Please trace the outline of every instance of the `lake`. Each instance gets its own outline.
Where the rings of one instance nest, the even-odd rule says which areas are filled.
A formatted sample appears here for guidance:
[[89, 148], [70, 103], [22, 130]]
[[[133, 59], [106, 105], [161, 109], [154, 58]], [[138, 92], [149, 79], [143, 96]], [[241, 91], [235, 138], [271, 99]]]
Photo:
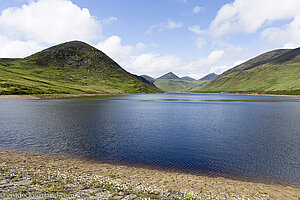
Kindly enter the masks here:
[[300, 186], [300, 98], [294, 97], [211, 94], [146, 94], [144, 95], [129, 95], [75, 98], [71, 99], [39, 100], [18, 100], [0, 101], [0, 149], [24, 152], [55, 155], [82, 158], [162, 169], [175, 170], [192, 173], [216, 176], [222, 176], [294, 185]]

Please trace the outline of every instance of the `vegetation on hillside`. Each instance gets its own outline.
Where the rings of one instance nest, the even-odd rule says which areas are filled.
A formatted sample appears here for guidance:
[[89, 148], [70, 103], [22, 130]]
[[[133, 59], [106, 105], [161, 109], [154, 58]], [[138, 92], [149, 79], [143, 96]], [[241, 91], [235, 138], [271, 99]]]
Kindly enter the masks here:
[[222, 74], [209, 84], [199, 89], [198, 92], [210, 92], [245, 93], [274, 94], [291, 94], [300, 95], [300, 48], [296, 49], [290, 50], [285, 49], [281, 50], [277, 50], [265, 53], [227, 71]]
[[102, 52], [91, 46], [82, 42], [74, 41], [55, 46], [42, 51], [23, 59], [0, 59], [0, 94], [50, 94], [73, 93], [154, 93], [161, 92], [159, 89], [142, 81], [136, 76], [129, 73], [123, 69], [115, 62]]
[[154, 81], [154, 85], [160, 89], [166, 92], [175, 92], [173, 93], [180, 92], [191, 92], [196, 91], [203, 86], [209, 83], [211, 81], [207, 80], [201, 81], [202, 80], [196, 81], [190, 81], [178, 79], [158, 79]]
[[212, 80], [216, 78], [217, 78], [218, 75], [214, 73], [211, 73], [205, 76], [198, 80]]

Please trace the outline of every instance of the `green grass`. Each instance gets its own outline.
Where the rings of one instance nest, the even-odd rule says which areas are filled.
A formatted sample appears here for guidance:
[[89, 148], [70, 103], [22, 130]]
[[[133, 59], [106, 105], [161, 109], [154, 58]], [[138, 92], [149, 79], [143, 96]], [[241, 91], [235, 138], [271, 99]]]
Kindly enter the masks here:
[[66, 45], [59, 45], [33, 55], [24, 59], [10, 60], [4, 59], [0, 59], [0, 95], [23, 94], [48, 94], [93, 93], [156, 93], [161, 92], [159, 89], [142, 82], [137, 79], [137, 78], [120, 67], [111, 59], [101, 52], [86, 44], [78, 43], [69, 43]]
[[243, 93], [275, 94], [281, 94], [300, 95], [300, 63], [284, 64], [269, 64], [269, 63], [247, 70], [237, 71], [221, 76], [214, 81], [207, 85], [199, 89], [198, 92], [214, 92]]
[[208, 84], [211, 81], [191, 81], [176, 79], [157, 79], [156, 81], [155, 79], [154, 85], [160, 89], [166, 92], [191, 92], [196, 90], [204, 85]]

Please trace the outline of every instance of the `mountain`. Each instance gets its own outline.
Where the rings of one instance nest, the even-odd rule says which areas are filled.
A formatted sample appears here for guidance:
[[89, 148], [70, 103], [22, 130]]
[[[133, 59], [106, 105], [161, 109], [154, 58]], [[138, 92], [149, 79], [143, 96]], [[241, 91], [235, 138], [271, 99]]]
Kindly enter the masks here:
[[178, 92], [183, 93], [197, 91], [197, 90], [210, 82], [210, 80], [196, 80], [190, 77], [186, 76], [180, 78], [173, 73], [171, 72], [168, 73], [158, 78], [153, 82], [155, 86], [165, 92], [169, 92], [178, 93]]
[[178, 76], [171, 72], [168, 73], [158, 78], [159, 79], [180, 79]]
[[224, 72], [209, 84], [199, 89], [198, 92], [218, 92], [241, 93], [250, 93], [273, 94], [300, 94], [300, 47], [295, 49], [281, 49], [268, 52], [260, 55], [252, 59]]
[[209, 83], [210, 82], [209, 80], [201, 81], [202, 80], [191, 81], [176, 79], [157, 79], [154, 83], [154, 85], [165, 92], [172, 92], [177, 93], [175, 92], [186, 93], [196, 91], [203, 86]]
[[154, 82], [155, 80], [156, 79], [147, 75], [142, 75], [139, 77], [142, 77], [150, 82]]
[[205, 76], [198, 80], [211, 80], [215, 79], [218, 75], [214, 73], [211, 73]]
[[197, 80], [188, 76], [184, 76], [184, 77], [179, 78], [182, 80], [192, 81], [196, 81]]
[[129, 73], [122, 68], [114, 61], [101, 51], [85, 43], [78, 41], [73, 41], [51, 47], [42, 51], [22, 59], [0, 59], [0, 94], [48, 94], [71, 93], [156, 93], [161, 91], [146, 80], [135, 75]]
[[156, 87], [153, 83], [154, 82], [151, 82], [143, 77], [142, 76], [134, 75], [135, 77], [144, 83], [145, 83], [151, 86]]

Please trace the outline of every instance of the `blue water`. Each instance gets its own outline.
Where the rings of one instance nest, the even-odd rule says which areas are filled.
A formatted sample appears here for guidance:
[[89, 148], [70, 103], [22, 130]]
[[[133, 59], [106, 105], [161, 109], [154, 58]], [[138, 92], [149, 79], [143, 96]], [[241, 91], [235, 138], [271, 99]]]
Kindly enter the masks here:
[[72, 99], [44, 100], [30, 100], [0, 101], [0, 149], [75, 157], [81, 157], [98, 160], [118, 162], [126, 164], [182, 171], [194, 173], [227, 176], [245, 179], [260, 180], [300, 186], [300, 98], [294, 97], [282, 97], [239, 95], [205, 94], [151, 94], [149, 95], [129, 95], [98, 97], [87, 97]]

